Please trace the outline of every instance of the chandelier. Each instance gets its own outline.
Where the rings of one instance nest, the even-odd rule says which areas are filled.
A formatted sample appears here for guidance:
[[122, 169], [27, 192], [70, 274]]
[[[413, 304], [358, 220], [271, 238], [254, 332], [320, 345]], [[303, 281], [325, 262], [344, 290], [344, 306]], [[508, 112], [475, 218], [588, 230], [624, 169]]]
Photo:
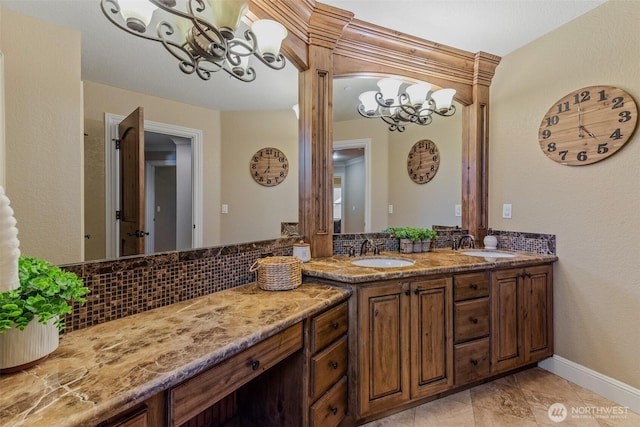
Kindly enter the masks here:
[[383, 78], [376, 83], [380, 91], [365, 91], [359, 97], [358, 113], [366, 118], [380, 118], [389, 125], [389, 130], [403, 132], [407, 123], [414, 123], [420, 125], [429, 125], [432, 121], [433, 114], [446, 117], [452, 116], [457, 110], [452, 103], [456, 90], [448, 88], [431, 91], [431, 85], [422, 82], [413, 84], [400, 91], [400, 86], [404, 83], [400, 80], [395, 78]]
[[[287, 35], [286, 27], [274, 21], [265, 19], [254, 21], [250, 29], [245, 31], [242, 39], [235, 34], [240, 24], [241, 19], [248, 11], [247, 1], [235, 0], [101, 0], [102, 13], [114, 24], [126, 32], [139, 37], [161, 43], [169, 53], [178, 60], [180, 70], [187, 74], [196, 73], [202, 80], [209, 80], [215, 72], [222, 70], [241, 81], [250, 82], [256, 79], [256, 72], [249, 64], [250, 58], [256, 58], [268, 67], [277, 70], [283, 69], [286, 63], [284, 56], [279, 52], [282, 41]], [[152, 20], [157, 23], [154, 28], [149, 28]]]

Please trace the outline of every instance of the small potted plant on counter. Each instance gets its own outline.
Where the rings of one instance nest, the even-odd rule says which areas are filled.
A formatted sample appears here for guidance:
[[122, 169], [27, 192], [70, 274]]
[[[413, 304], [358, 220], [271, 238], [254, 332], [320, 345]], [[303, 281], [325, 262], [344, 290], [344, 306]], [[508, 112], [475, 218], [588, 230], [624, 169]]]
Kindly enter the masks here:
[[395, 238], [399, 238], [399, 251], [402, 253], [413, 253], [413, 243], [409, 237], [409, 227], [390, 227], [383, 230], [383, 231], [391, 234]]
[[432, 241], [437, 238], [438, 235], [436, 231], [427, 228], [423, 228], [420, 232], [421, 242], [421, 251], [426, 252], [430, 251], [432, 247]]
[[389, 233], [394, 237], [400, 239], [399, 246], [399, 251], [402, 253], [416, 253], [429, 251], [431, 247], [431, 241], [437, 237], [437, 232], [427, 228], [405, 227], [390, 227], [382, 231]]
[[71, 312], [74, 301], [83, 305], [86, 301], [84, 297], [89, 291], [76, 274], [66, 271], [41, 259], [34, 257], [20, 256], [18, 264], [19, 288], [0, 293], [0, 371], [5, 372], [15, 371], [31, 366], [45, 358], [59, 346], [59, 331], [64, 328], [64, 315]]

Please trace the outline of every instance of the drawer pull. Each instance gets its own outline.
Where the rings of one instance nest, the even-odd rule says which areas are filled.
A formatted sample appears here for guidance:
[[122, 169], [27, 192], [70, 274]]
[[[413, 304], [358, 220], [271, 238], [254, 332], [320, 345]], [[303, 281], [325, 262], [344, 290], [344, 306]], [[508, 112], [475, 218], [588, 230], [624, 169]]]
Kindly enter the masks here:
[[251, 368], [255, 371], [256, 370], [260, 367], [260, 363], [259, 360], [255, 360], [250, 363]]
[[335, 322], [331, 324], [331, 327], [336, 330], [339, 328], [339, 323], [337, 322]]
[[329, 409], [332, 414], [335, 415], [337, 414], [338, 410], [338, 408], [336, 407], [330, 407]]
[[471, 318], [469, 319], [471, 323], [476, 324], [478, 323], [478, 318], [473, 317], [469, 317]]
[[338, 368], [338, 363], [333, 361], [332, 362], [331, 360], [330, 365], [334, 370]]
[[478, 360], [476, 359], [470, 359], [470, 363], [475, 366], [479, 365], [478, 364]]
[[474, 283], [472, 283], [471, 285], [470, 283], [470, 288], [474, 290], [477, 290], [478, 289], [478, 285]]

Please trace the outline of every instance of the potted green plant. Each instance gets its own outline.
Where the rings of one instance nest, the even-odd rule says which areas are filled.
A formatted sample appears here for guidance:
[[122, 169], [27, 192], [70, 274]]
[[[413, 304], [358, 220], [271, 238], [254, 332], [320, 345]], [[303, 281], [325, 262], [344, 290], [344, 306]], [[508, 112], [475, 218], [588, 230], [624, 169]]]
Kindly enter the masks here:
[[409, 227], [390, 227], [382, 231], [390, 233], [394, 237], [399, 239], [399, 251], [402, 253], [413, 253], [413, 243], [409, 236]]
[[432, 240], [437, 239], [437, 233], [433, 230], [425, 228], [420, 229], [421, 245], [421, 251], [426, 252], [430, 251], [432, 246]]
[[84, 297], [89, 291], [75, 273], [65, 271], [58, 267], [36, 257], [21, 256], [18, 261], [19, 288], [6, 292], [0, 293], [0, 370], [4, 371], [20, 369], [40, 361], [57, 348], [59, 341], [59, 331], [64, 328], [64, 315], [71, 312], [74, 301], [83, 305], [86, 301]]

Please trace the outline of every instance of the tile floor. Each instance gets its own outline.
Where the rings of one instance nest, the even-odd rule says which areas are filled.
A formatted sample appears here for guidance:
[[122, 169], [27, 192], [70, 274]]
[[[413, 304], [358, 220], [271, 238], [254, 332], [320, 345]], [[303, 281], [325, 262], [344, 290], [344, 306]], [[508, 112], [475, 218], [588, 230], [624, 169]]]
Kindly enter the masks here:
[[[430, 426], [445, 427], [518, 427], [555, 426], [598, 427], [640, 427], [640, 416], [592, 392], [540, 368], [534, 368], [484, 384], [367, 424], [366, 427], [426, 427]], [[566, 418], [560, 422], [554, 422], [548, 414], [549, 408], [555, 403], [562, 403], [566, 409]], [[617, 411], [618, 415], [611, 415], [612, 411]]]

